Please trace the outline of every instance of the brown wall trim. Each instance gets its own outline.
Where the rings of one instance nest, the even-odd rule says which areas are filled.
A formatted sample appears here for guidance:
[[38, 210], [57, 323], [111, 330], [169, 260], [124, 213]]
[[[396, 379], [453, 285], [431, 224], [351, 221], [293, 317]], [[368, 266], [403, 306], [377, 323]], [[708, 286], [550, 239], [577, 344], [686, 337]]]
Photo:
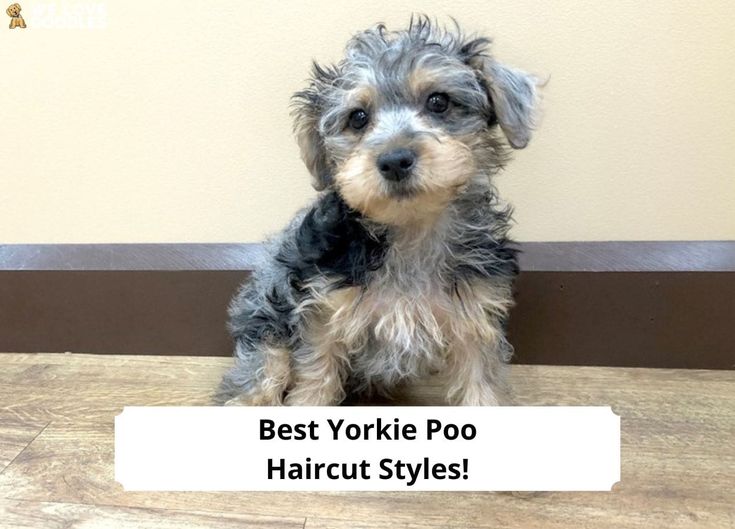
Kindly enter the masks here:
[[241, 282], [247, 279], [248, 273], [239, 271], [34, 271], [0, 272], [0, 352], [84, 352], [88, 353], [219, 356], [230, 355], [230, 341], [225, 329], [226, 309], [230, 297]]
[[735, 272], [735, 241], [632, 241], [628, 242], [534, 242], [521, 244], [521, 269], [530, 271], [587, 272]]
[[[263, 249], [261, 244], [253, 243], [163, 244], [60, 244], [0, 245], [0, 270], [85, 270], [89, 271], [136, 270], [250, 270]], [[659, 271], [682, 272], [735, 272], [735, 241], [627, 241], [623, 242], [528, 242], [519, 244], [521, 269], [527, 271], [588, 272], [620, 272], [624, 271], [649, 272]]]
[[227, 244], [223, 243], [203, 244], [34, 244], [0, 245], [0, 270], [9, 271], [17, 270], [74, 271], [124, 271], [145, 270], [149, 271], [200, 270], [251, 270], [257, 258], [263, 251], [263, 245], [255, 243]]
[[[516, 284], [517, 305], [512, 314], [509, 333], [516, 350], [516, 361], [525, 363], [726, 369], [735, 367], [735, 242], [658, 243], [523, 243], [522, 272]], [[230, 344], [225, 328], [227, 302], [239, 284], [247, 278], [261, 245], [135, 245], [0, 245], [0, 351], [31, 351], [193, 355], [230, 355]]]

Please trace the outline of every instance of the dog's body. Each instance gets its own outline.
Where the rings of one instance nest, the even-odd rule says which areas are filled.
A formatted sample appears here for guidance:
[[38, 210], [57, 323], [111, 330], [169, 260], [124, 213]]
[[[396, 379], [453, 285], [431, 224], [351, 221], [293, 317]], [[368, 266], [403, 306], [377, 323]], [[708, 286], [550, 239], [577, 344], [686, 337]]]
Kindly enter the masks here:
[[536, 93], [534, 78], [499, 65], [486, 55], [486, 39], [465, 40], [458, 34], [437, 30], [423, 17], [402, 32], [388, 33], [381, 27], [358, 34], [347, 47], [347, 59], [332, 69], [316, 67], [310, 88], [296, 95], [297, 134], [304, 159], [322, 192], [313, 205], [299, 214], [281, 236], [270, 242], [268, 255], [232, 303], [230, 328], [235, 340], [236, 367], [225, 376], [218, 397], [230, 403], [324, 405], [339, 404], [350, 391], [389, 391], [398, 385], [436, 371], [446, 377], [448, 402], [466, 405], [497, 405], [502, 369], [512, 352], [502, 328], [512, 302], [511, 283], [517, 271], [515, 253], [507, 239], [510, 210], [500, 207], [490, 179], [507, 157], [497, 132], [499, 124], [512, 146], [523, 147], [529, 139]]

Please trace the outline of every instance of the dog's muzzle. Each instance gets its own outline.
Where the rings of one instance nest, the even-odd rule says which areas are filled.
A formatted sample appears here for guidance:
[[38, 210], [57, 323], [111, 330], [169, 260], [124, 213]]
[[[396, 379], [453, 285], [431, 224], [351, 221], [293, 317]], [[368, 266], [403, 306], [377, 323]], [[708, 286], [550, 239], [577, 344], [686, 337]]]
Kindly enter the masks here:
[[416, 163], [417, 156], [415, 152], [406, 148], [399, 148], [384, 153], [379, 156], [377, 160], [377, 166], [382, 176], [387, 180], [393, 182], [400, 182], [409, 178]]

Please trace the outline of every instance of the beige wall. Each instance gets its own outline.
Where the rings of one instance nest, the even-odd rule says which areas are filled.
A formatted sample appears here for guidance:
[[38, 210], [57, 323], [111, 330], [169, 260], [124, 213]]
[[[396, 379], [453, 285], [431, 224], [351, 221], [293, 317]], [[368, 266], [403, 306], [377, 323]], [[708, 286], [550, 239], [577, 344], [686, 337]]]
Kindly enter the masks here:
[[0, 27], [0, 90], [4, 103], [0, 112], [0, 243], [43, 242], [181, 242], [254, 241], [277, 229], [314, 194], [290, 133], [288, 96], [302, 85], [311, 58], [336, 59], [349, 34], [377, 21], [402, 26], [413, 9], [438, 16], [453, 15], [468, 28], [496, 37], [495, 52], [504, 61], [552, 78], [546, 90], [545, 116], [534, 141], [497, 181], [503, 195], [516, 206], [515, 236], [521, 240], [735, 239], [735, 1], [635, 1], [376, 1], [129, 1], [85, 2], [106, 9], [106, 30], [43, 30], [53, 19], [38, 20], [39, 9], [56, 6], [58, 13], [79, 2], [21, 1], [29, 28], [9, 31], [6, 18]]

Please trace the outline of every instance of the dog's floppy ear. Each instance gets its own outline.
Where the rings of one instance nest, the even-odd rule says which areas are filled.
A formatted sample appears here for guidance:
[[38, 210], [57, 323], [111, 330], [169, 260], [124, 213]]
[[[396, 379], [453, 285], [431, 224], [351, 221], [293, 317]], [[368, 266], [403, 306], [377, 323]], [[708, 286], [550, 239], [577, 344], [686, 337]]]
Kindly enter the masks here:
[[539, 102], [538, 83], [537, 78], [520, 70], [514, 69], [492, 61], [489, 65], [489, 72], [488, 87], [498, 121], [511, 146], [517, 149], [524, 148], [529, 142], [536, 123]]
[[525, 148], [529, 141], [536, 123], [540, 97], [538, 79], [534, 76], [520, 70], [503, 65], [484, 53], [484, 46], [490, 42], [481, 38], [467, 46], [475, 45], [479, 49], [478, 41], [483, 47], [480, 53], [471, 54], [469, 63], [477, 72], [485, 86], [493, 106], [493, 116], [497, 121], [511, 146], [517, 149]]
[[336, 76], [336, 72], [332, 69], [325, 69], [314, 62], [312, 77], [307, 88], [294, 94], [292, 98], [292, 115], [294, 119], [294, 131], [301, 153], [302, 159], [314, 178], [313, 185], [317, 190], [323, 190], [331, 184], [333, 168], [326, 150], [320, 128], [320, 122], [324, 107], [324, 99]]

